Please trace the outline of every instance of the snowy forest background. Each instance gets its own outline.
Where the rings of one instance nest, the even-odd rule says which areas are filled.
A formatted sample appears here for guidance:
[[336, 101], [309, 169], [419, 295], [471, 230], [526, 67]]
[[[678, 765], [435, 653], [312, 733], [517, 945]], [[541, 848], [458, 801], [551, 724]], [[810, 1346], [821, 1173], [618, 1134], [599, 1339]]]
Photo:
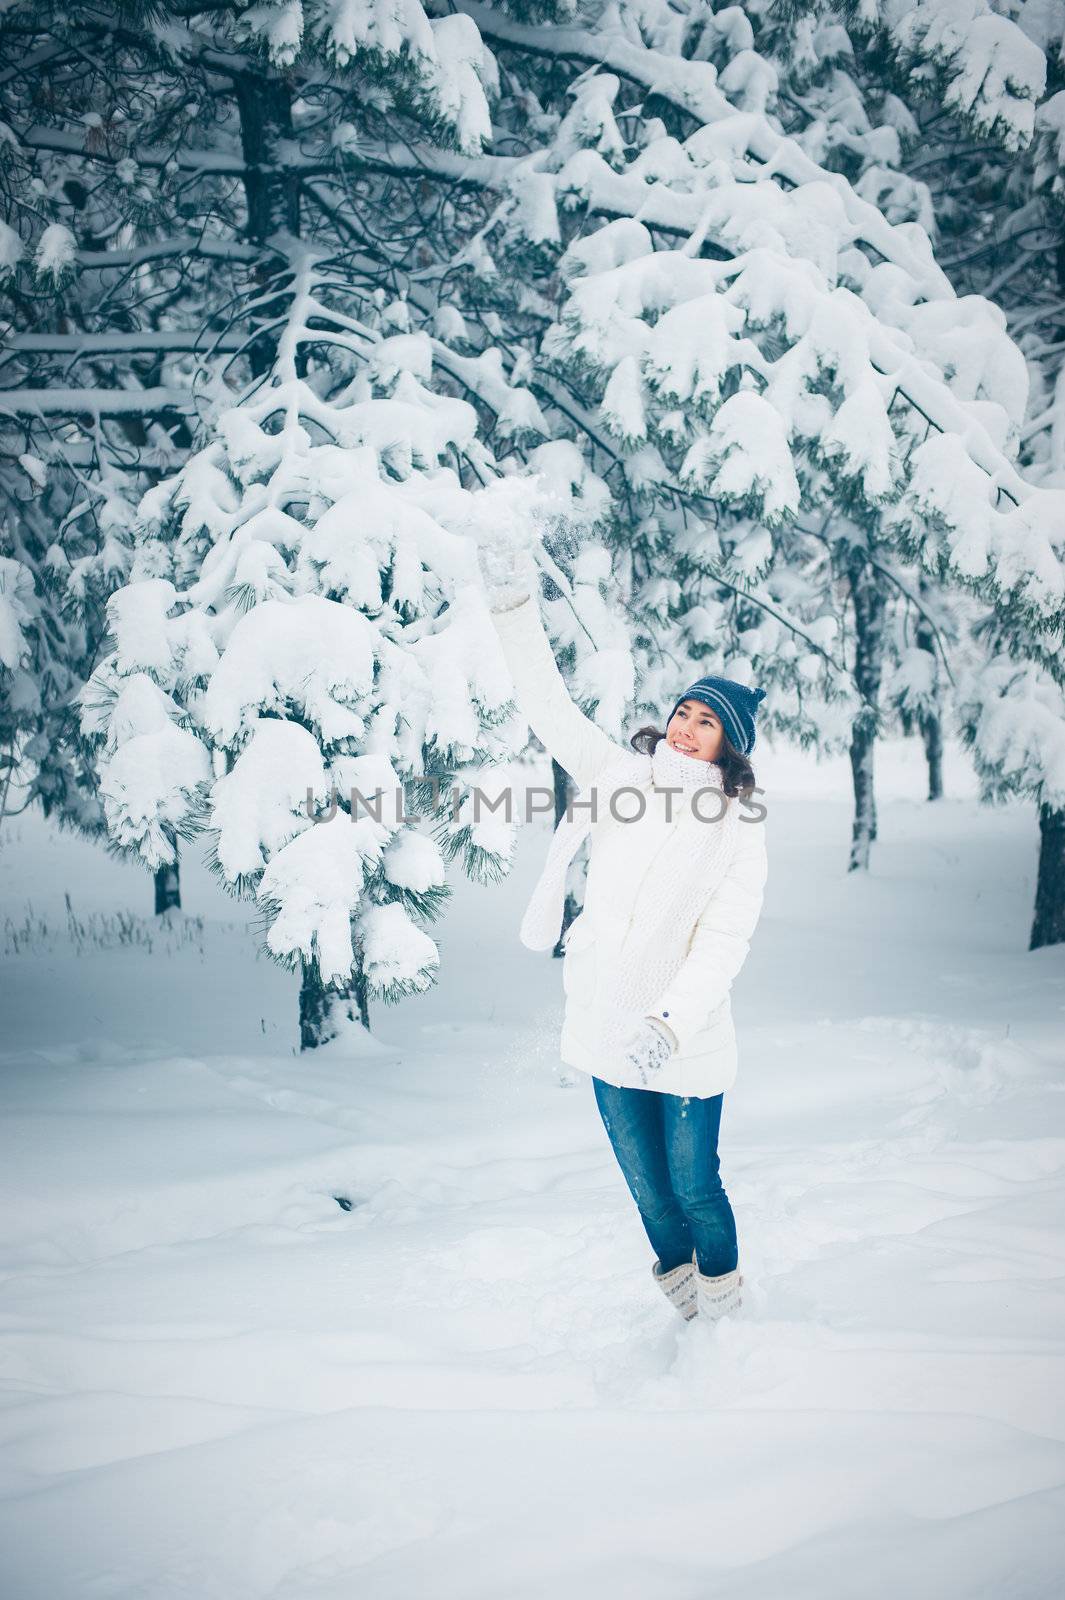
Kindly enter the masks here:
[[[1065, 377], [1063, 6], [1052, 1], [893, 4], [429, 4], [400, 0], [131, 3], [111, 6], [8, 5], [3, 8], [3, 394], [0, 398], [0, 730], [4, 816], [32, 807], [141, 859], [154, 873], [157, 910], [178, 902], [180, 849], [206, 834], [224, 888], [257, 898], [268, 950], [302, 975], [302, 1042], [330, 1038], [338, 1005], [367, 1022], [371, 996], [395, 1000], [435, 981], [447, 859], [485, 882], [504, 873], [514, 840], [499, 818], [455, 810], [450, 792], [518, 751], [523, 738], [484, 614], [472, 555], [477, 529], [507, 516], [527, 472], [555, 495], [544, 610], [574, 695], [613, 735], [658, 711], [680, 684], [713, 670], [766, 686], [766, 732], [811, 753], [849, 752], [854, 774], [853, 869], [866, 869], [877, 830], [874, 749], [886, 730], [922, 738], [931, 797], [940, 794], [943, 730], [966, 740], [986, 797], [1030, 797], [1042, 838], [1030, 947], [1065, 938]], [[312, 809], [401, 783], [422, 819], [316, 828]]]
[[[145, 0], [75, 6], [0, 0], [0, 883], [4, 896], [5, 1332], [0, 1574], [16, 1596], [312, 1596], [647, 1595], [709, 1596], [1051, 1595], [1060, 1585], [1065, 1477], [1060, 1229], [1061, 947], [1065, 940], [1065, 3], [1061, 0], [439, 0]], [[704, 672], [764, 685], [755, 770], [777, 802], [766, 913], [748, 970], [732, 1158], [751, 1308], [708, 1356], [634, 1302], [646, 1252], [588, 1102], [555, 1061], [558, 963], [519, 956], [515, 928], [548, 834], [469, 803], [540, 774], [564, 807], [568, 779], [532, 749], [486, 609], [475, 549], [484, 532], [531, 515], [544, 529], [542, 611], [572, 696], [622, 741]], [[351, 795], [402, 787], [407, 813], [350, 819]], [[694, 1517], [718, 1552], [684, 1543]]]

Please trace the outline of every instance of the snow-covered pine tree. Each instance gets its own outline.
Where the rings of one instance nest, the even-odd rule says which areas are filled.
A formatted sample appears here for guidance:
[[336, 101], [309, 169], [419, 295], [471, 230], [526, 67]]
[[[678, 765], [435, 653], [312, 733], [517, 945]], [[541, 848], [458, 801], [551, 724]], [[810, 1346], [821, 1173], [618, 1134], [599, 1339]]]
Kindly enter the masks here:
[[[103, 838], [104, 826], [91, 756], [78, 735], [76, 695], [97, 660], [104, 633], [106, 600], [128, 573], [136, 492], [148, 479], [131, 471], [121, 424], [109, 417], [57, 419], [34, 413], [46, 396], [26, 388], [0, 410], [0, 697], [0, 820], [36, 805], [62, 827]], [[0, 289], [15, 304], [31, 303], [41, 321], [64, 320], [62, 247], [44, 239], [35, 258], [17, 271], [21, 248], [13, 229], [2, 223]], [[23, 345], [34, 342], [30, 335], [9, 335], [5, 364], [8, 382], [19, 375]], [[9, 176], [26, 177], [18, 161], [9, 161]], [[57, 334], [51, 342], [73, 348], [70, 336]]]
[[[850, 752], [856, 800], [850, 866], [865, 866], [877, 830], [873, 754], [877, 732], [894, 723], [921, 734], [928, 763], [929, 799], [942, 794], [942, 721], [950, 709], [947, 687], [955, 682], [951, 662], [967, 640], [959, 616], [967, 607], [958, 589], [933, 585], [891, 541], [890, 500], [877, 506], [838, 483], [828, 488], [824, 514], [815, 518], [816, 536], [826, 545], [848, 615], [844, 632], [854, 632], [851, 668], [860, 703], [851, 728]], [[783, 128], [808, 156], [847, 179], [858, 196], [875, 204], [893, 225], [916, 223], [937, 240], [936, 221], [926, 187], [902, 169], [916, 126], [912, 113], [886, 81], [862, 70], [853, 42], [830, 5], [807, 7], [768, 6], [755, 8], [757, 45], [779, 73], [773, 108]]]
[[[393, 300], [387, 287], [415, 236], [385, 182], [354, 211], [380, 242], [363, 253], [312, 181], [333, 171], [349, 125], [343, 115], [363, 103], [402, 108], [445, 145], [476, 148], [486, 132], [492, 60], [465, 19], [428, 20], [415, 4], [397, 17], [387, 5], [328, 15], [291, 6], [226, 7], [204, 14], [165, 4], [126, 4], [72, 16], [62, 7], [14, 8], [4, 40], [16, 81], [28, 87], [17, 120], [26, 170], [12, 188], [45, 196], [45, 229], [38, 206], [15, 209], [3, 244], [12, 267], [18, 249], [47, 260], [70, 290], [57, 315], [74, 317], [75, 336], [27, 328], [24, 303], [8, 352], [23, 368], [16, 406], [66, 444], [117, 415], [131, 436], [127, 465], [151, 468], [152, 429], [168, 428], [179, 459], [194, 446], [194, 430], [172, 426], [199, 405], [221, 412], [218, 387], [257, 374], [277, 388], [278, 326], [293, 325], [289, 262], [281, 241], [309, 231], [346, 250], [339, 273], [367, 298]], [[93, 681], [88, 727], [110, 745], [103, 769], [108, 811], [121, 847], [137, 848], [163, 872], [173, 866], [179, 836], [207, 820], [215, 760], [250, 774], [243, 728], [231, 727], [221, 752], [194, 731], [211, 633], [196, 634], [184, 568], [177, 584], [152, 568], [191, 554], [144, 539], [134, 577], [109, 610], [119, 648]], [[487, 873], [507, 838], [497, 821], [449, 821], [432, 851], [411, 827], [351, 825], [376, 871], [356, 934], [367, 988], [390, 996], [425, 982], [436, 951], [410, 920], [439, 906], [441, 855], [454, 848], [468, 867]], [[428, 706], [406, 708], [431, 748], [403, 748], [410, 773], [435, 763], [469, 770], [483, 728], [501, 709], [472, 703], [469, 678], [457, 683], [460, 605], [428, 584], [421, 602], [406, 594], [418, 588], [416, 552], [403, 537], [381, 614], [432, 603], [452, 612], [445, 630], [431, 613], [402, 618], [409, 634], [364, 650], [363, 666], [380, 677], [387, 656], [393, 694], [409, 653], [412, 697], [427, 673], [435, 690]], [[301, 914], [273, 849], [269, 915], [274, 944], [287, 959], [307, 949], [303, 1041], [316, 1042], [333, 1026], [321, 985], [343, 958], [347, 920], [313, 905]], [[419, 438], [378, 439], [386, 482], [411, 474], [430, 437], [449, 450], [445, 414], [468, 430], [466, 407], [437, 401], [433, 420], [426, 390]], [[375, 395], [349, 396], [355, 334], [333, 326], [333, 361], [349, 424]], [[318, 729], [332, 775], [347, 772], [359, 717], [353, 710], [347, 732]], [[33, 620], [32, 570], [15, 568], [23, 598], [8, 630], [13, 658]], [[400, 363], [375, 391], [385, 432], [405, 407], [389, 390], [416, 382]], [[284, 814], [292, 774], [267, 772], [281, 783], [263, 807]], [[306, 166], [292, 149], [309, 128], [316, 155]], [[41, 98], [32, 64], [48, 60], [51, 91]], [[226, 601], [222, 620], [207, 606], [216, 633], [236, 620]], [[232, 880], [240, 887], [266, 874], [239, 866]], [[313, 414], [293, 430], [320, 443]], [[304, 815], [296, 833], [330, 834]], [[350, 605], [329, 600], [329, 616], [349, 617]], [[205, 461], [196, 453], [185, 464], [194, 482]], [[236, 442], [232, 473], [250, 470]], [[353, 901], [358, 873], [351, 858], [347, 889]], [[145, 618], [159, 629], [154, 641], [141, 629]], [[253, 432], [250, 412], [232, 422]], [[275, 728], [253, 743], [261, 755]], [[280, 499], [293, 489], [277, 472]], [[238, 610], [255, 589], [242, 584]], [[424, 337], [410, 346], [423, 359]]]
[[512, 851], [513, 821], [470, 803], [470, 786], [480, 769], [513, 754], [515, 736], [500, 655], [485, 649], [487, 621], [471, 541], [483, 520], [522, 514], [522, 485], [499, 479], [484, 489], [468, 490], [445, 458], [466, 455], [487, 477], [492, 468], [475, 438], [475, 416], [466, 402], [433, 394], [429, 338], [401, 331], [404, 311], [347, 283], [342, 268], [292, 241], [291, 279], [271, 288], [290, 307], [271, 372], [234, 407], [221, 394], [206, 427], [210, 442], [145, 498], [131, 581], [109, 602], [114, 647], [85, 687], [84, 729], [101, 740], [100, 785], [112, 838], [154, 866], [170, 860], [176, 840], [207, 832], [212, 865], [228, 891], [254, 896], [263, 911], [266, 948], [283, 965], [301, 970], [301, 1039], [305, 1048], [333, 1038], [345, 1014], [368, 1027], [368, 997], [396, 1000], [433, 982], [440, 954], [425, 928], [447, 900], [446, 858], [482, 881], [500, 876]]
[[[106, 839], [93, 759], [79, 733], [77, 695], [99, 658], [106, 631], [106, 601], [128, 574], [136, 503], [144, 489], [174, 464], [190, 437], [183, 420], [191, 405], [178, 368], [195, 343], [199, 286], [196, 259], [210, 256], [211, 240], [193, 237], [184, 215], [175, 215], [173, 182], [159, 180], [165, 157], [150, 147], [133, 155], [140, 132], [163, 127], [177, 147], [197, 114], [189, 88], [160, 68], [155, 40], [146, 48], [132, 42], [137, 25], [153, 7], [100, 8], [77, 21], [67, 6], [11, 5], [0, 19], [5, 135], [0, 147], [0, 285], [4, 397], [0, 412], [0, 558], [17, 564], [18, 584], [7, 586], [7, 600], [29, 611], [16, 659], [0, 663], [0, 725], [8, 807], [36, 804], [61, 825]], [[177, 859], [155, 875], [155, 909], [179, 904]]]
[[[635, 362], [622, 362], [608, 395], [583, 356], [568, 361], [553, 327], [570, 288], [593, 269], [690, 238], [700, 213], [682, 199], [667, 218], [643, 208], [640, 223], [630, 219], [656, 193], [665, 194], [671, 150], [680, 146], [658, 117], [644, 116], [633, 85], [619, 75], [583, 72], [598, 50], [598, 38], [543, 26], [532, 31], [483, 8], [474, 11], [479, 28], [492, 39], [506, 68], [496, 124], [506, 129], [508, 148], [527, 153], [509, 161], [464, 163], [465, 181], [481, 182], [499, 197], [474, 243], [465, 248], [453, 289], [470, 336], [486, 351], [503, 345], [511, 370], [532, 388], [553, 431], [571, 436], [613, 494], [605, 528], [617, 586], [628, 599], [640, 672], [634, 700], [638, 716], [656, 716], [681, 685], [712, 667], [777, 683], [775, 728], [812, 742], [834, 738], [823, 705], [846, 694], [845, 681], [830, 652], [838, 629], [834, 602], [812, 570], [806, 533], [777, 527], [778, 542], [807, 548], [806, 565], [797, 557], [780, 592], [759, 581], [772, 559], [772, 532], [741, 503], [734, 508], [681, 476], [687, 394], [658, 409], [650, 440], [638, 409], [628, 404]], [[642, 66], [644, 78], [662, 65], [657, 53], [624, 48], [619, 36], [615, 57]], [[610, 682], [592, 654], [579, 681]], [[622, 127], [613, 110], [620, 92], [635, 102]], [[554, 629], [566, 627], [568, 607], [547, 610]], [[408, 166], [421, 158], [415, 149], [398, 157]], [[705, 249], [701, 236], [692, 245], [693, 258]], [[768, 516], [783, 525], [778, 506]], [[836, 738], [847, 725], [838, 717]]]
[[[429, 20], [416, 3], [399, 10], [386, 3], [341, 8], [279, 4], [189, 7], [162, 0], [120, 0], [87, 9], [37, 1], [6, 6], [0, 21], [5, 133], [0, 143], [0, 291], [4, 299], [2, 404], [0, 408], [0, 559], [4, 559], [0, 710], [5, 805], [39, 802], [62, 821], [102, 833], [102, 813], [71, 709], [78, 689], [100, 656], [107, 598], [129, 569], [129, 525], [140, 493], [193, 449], [196, 375], [249, 337], [246, 362], [263, 373], [273, 358], [268, 297], [251, 334], [228, 327], [229, 312], [251, 285], [266, 286], [277, 267], [271, 241], [280, 224], [296, 234], [314, 196], [311, 174], [293, 150], [308, 126], [315, 130], [313, 173], [326, 174], [336, 162], [333, 137], [349, 104], [401, 105], [447, 144], [473, 149], [486, 134], [493, 62], [464, 18]], [[156, 906], [174, 903], [176, 860], [156, 873]], [[373, 280], [389, 281], [380, 251], [369, 261]], [[359, 208], [373, 226], [373, 206]]]
[[[1030, 388], [1004, 446], [1028, 482], [1065, 490], [1065, 178], [1065, 8], [1024, 0], [999, 9], [977, 0], [962, 13], [940, 0], [902, 8], [837, 3], [825, 8], [847, 16], [859, 75], [895, 90], [907, 103], [900, 162], [933, 223], [939, 259], [960, 295], [986, 294], [1001, 308], [1010, 334], [1025, 359]], [[971, 585], [980, 598], [959, 680], [958, 725], [973, 757], [985, 799], [1027, 794], [1037, 802], [1041, 843], [1030, 948], [1065, 940], [1065, 666], [1061, 628], [1034, 626], [1027, 608], [1014, 605], [1010, 586], [978, 581]], [[973, 356], [959, 339], [955, 365], [964, 369]], [[1001, 374], [1000, 390], [1019, 389], [1017, 379]]]
[[[910, 567], [920, 558], [938, 583], [968, 583], [973, 540], [984, 550], [985, 591], [1000, 594], [1051, 635], [1061, 615], [1061, 559], [1053, 541], [1059, 506], [1018, 474], [1010, 453], [1023, 417], [1027, 386], [1023, 363], [994, 306], [974, 296], [960, 301], [935, 261], [926, 231], [916, 220], [894, 223], [841, 174], [819, 165], [775, 115], [790, 57], [759, 52], [753, 29], [773, 23], [768, 5], [707, 15], [704, 7], [577, 9], [590, 26], [527, 27], [473, 3], [465, 8], [496, 47], [508, 75], [545, 91], [524, 101], [542, 147], [545, 122], [551, 148], [529, 151], [520, 193], [501, 204], [498, 228], [548, 246], [553, 208], [557, 235], [573, 210], [582, 236], [568, 251], [581, 260], [560, 317], [539, 342], [530, 383], [541, 400], [561, 368], [568, 383], [561, 404], [604, 456], [621, 456], [602, 475], [626, 494], [635, 471], [731, 508], [726, 525], [753, 514], [772, 558], [773, 522], [787, 526], [785, 583], [795, 570], [799, 517], [844, 509], [850, 522], [887, 536]], [[940, 437], [970, 469], [978, 502], [951, 500], [952, 474], [937, 469]], [[860, 785], [856, 844], [871, 834], [869, 740], [855, 751]], [[544, 103], [551, 89], [570, 95], [571, 108], [553, 121]], [[697, 534], [712, 572], [722, 553], [703, 525]], [[735, 652], [720, 667], [745, 676], [743, 652]], [[775, 599], [764, 567], [756, 602]], [[863, 621], [876, 629], [885, 609], [878, 602]], [[500, 184], [498, 167], [483, 180]]]

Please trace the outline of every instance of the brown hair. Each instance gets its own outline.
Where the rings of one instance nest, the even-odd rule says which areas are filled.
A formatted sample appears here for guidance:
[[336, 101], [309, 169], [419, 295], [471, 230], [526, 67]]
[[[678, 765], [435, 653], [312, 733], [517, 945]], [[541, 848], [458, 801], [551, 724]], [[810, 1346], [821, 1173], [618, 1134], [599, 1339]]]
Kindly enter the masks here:
[[[753, 769], [748, 758], [736, 749], [722, 729], [721, 746], [716, 761], [722, 769], [724, 794], [729, 797], [752, 793], [756, 782]], [[630, 744], [642, 754], [652, 756], [659, 741], [667, 736], [652, 724], [646, 724], [630, 737]]]

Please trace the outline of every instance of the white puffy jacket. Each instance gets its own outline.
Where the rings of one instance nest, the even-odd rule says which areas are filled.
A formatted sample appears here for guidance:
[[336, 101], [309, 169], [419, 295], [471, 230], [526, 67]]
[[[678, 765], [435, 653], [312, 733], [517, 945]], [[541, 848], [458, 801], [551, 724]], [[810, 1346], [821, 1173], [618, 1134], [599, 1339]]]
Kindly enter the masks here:
[[[745, 959], [760, 914], [767, 871], [765, 820], [743, 816], [735, 830], [735, 843], [729, 867], [693, 926], [674, 926], [675, 974], [648, 1014], [662, 1017], [678, 1041], [678, 1050], [653, 1081], [655, 1091], [700, 1098], [714, 1096], [733, 1086], [737, 1070], [737, 1050], [729, 989]], [[623, 939], [639, 939], [641, 929], [654, 921], [671, 887], [653, 866], [671, 832], [686, 825], [687, 809], [673, 805], [671, 819], [661, 793], [653, 788], [648, 760], [643, 817], [622, 827], [592, 826], [584, 907], [567, 932], [563, 970], [565, 1011], [560, 1050], [564, 1062], [619, 1086], [644, 1087], [636, 1072], [616, 1056], [604, 1058], [595, 1020], [596, 1001], [607, 991], [609, 968]], [[583, 791], [625, 747], [613, 741], [575, 706], [559, 672], [535, 595], [512, 609], [492, 613], [520, 709], [543, 746]]]

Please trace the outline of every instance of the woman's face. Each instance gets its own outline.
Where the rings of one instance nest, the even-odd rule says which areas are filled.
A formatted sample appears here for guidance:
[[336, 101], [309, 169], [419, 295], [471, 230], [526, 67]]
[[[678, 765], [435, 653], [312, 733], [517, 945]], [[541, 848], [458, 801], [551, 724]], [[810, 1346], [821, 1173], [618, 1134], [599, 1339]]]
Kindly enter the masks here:
[[723, 727], [717, 715], [702, 701], [690, 699], [681, 702], [667, 724], [666, 739], [670, 748], [694, 758], [710, 761], [717, 760], [722, 747]]

